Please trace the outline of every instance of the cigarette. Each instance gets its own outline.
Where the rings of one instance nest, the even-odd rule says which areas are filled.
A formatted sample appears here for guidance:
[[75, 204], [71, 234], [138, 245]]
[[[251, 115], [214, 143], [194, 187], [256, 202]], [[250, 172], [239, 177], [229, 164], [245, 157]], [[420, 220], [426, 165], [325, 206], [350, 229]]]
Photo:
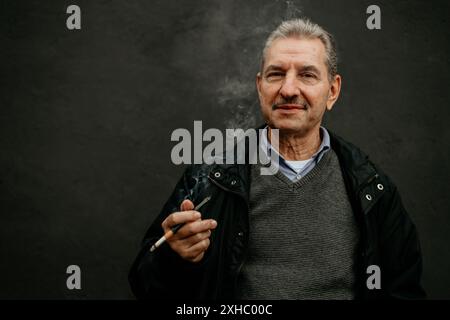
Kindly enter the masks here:
[[[174, 235], [181, 227], [185, 225], [185, 223], [181, 223], [174, 226], [167, 232], [150, 248], [150, 252], [154, 251], [160, 246]], [[211, 199], [211, 196], [208, 196], [195, 207], [194, 210], [196, 211], [198, 210]]]

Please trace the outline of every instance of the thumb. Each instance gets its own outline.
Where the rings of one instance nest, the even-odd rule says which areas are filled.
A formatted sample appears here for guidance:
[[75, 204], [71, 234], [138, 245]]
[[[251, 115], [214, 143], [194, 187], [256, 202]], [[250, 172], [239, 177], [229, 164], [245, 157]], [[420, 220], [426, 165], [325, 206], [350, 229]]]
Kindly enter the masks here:
[[180, 207], [181, 211], [193, 210], [194, 209], [194, 205], [192, 201], [188, 199], [186, 199], [181, 203]]

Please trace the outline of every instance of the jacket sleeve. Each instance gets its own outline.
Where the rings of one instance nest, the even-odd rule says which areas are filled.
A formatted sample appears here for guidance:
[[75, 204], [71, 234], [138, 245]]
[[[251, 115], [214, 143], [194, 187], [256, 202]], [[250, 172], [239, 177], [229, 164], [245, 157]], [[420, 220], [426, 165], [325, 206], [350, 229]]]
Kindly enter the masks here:
[[400, 195], [395, 185], [386, 176], [387, 182], [385, 185], [387, 189], [380, 207], [380, 213], [383, 218], [379, 222], [379, 238], [381, 261], [381, 280], [384, 293], [387, 298], [402, 299], [423, 299], [427, 297], [420, 283], [422, 272], [422, 257], [419, 239], [416, 227], [412, 221], [403, 205]]
[[174, 212], [179, 210], [179, 206], [184, 199], [189, 198], [189, 187], [187, 182], [189, 169], [188, 168], [176, 185], [170, 197], [163, 207], [160, 213], [148, 230], [142, 242], [141, 249], [131, 268], [128, 278], [134, 295], [139, 299], [173, 299], [190, 297], [195, 298], [198, 280], [201, 275], [204, 259], [198, 263], [193, 263], [183, 259], [166, 244], [163, 245], [153, 252], [149, 251], [150, 247], [163, 235], [161, 224], [167, 216]]

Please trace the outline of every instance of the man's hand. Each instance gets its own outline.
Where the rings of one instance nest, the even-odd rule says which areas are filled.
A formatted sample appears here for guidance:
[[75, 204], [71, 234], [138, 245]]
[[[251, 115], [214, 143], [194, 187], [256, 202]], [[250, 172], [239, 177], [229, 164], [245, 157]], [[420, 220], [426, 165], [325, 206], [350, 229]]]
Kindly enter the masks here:
[[162, 223], [162, 227], [165, 233], [169, 231], [173, 226], [182, 223], [186, 224], [181, 228], [170, 238], [167, 241], [171, 248], [184, 259], [193, 262], [199, 262], [203, 257], [210, 244], [209, 238], [212, 230], [216, 228], [217, 224], [216, 220], [210, 219], [202, 220], [200, 212], [194, 210], [194, 204], [189, 200], [184, 200], [181, 205], [181, 211], [173, 213], [166, 218]]

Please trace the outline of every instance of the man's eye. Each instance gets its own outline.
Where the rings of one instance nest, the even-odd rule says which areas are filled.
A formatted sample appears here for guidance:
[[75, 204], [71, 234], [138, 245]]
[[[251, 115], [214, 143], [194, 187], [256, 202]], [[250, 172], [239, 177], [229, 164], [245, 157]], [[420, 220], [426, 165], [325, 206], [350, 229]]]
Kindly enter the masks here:
[[304, 77], [307, 78], [315, 78], [315, 75], [311, 73], [305, 73], [301, 75]]
[[284, 75], [280, 72], [273, 72], [268, 74], [267, 73], [267, 78], [274, 78], [281, 77]]

